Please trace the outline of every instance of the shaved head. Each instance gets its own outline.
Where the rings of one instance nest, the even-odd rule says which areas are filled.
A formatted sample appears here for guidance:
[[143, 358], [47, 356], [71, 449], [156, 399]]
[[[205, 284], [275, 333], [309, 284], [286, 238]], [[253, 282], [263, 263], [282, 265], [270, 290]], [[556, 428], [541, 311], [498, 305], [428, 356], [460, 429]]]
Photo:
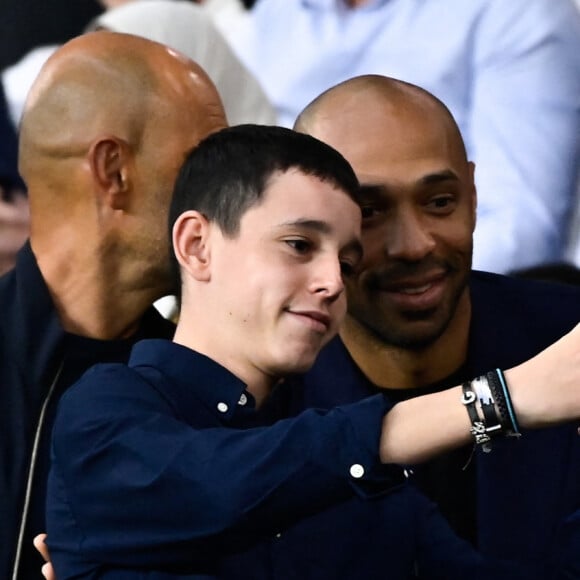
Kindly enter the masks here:
[[28, 187], [31, 211], [31, 244], [44, 277], [55, 287], [62, 281], [75, 276], [71, 265], [92, 264], [92, 280], [103, 280], [112, 287], [139, 292], [145, 305], [170, 291], [169, 242], [166, 232], [168, 209], [177, 173], [189, 151], [211, 133], [227, 126], [226, 117], [217, 90], [205, 72], [193, 61], [164, 45], [136, 36], [105, 31], [99, 31], [77, 37], [57, 50], [44, 66], [29, 93], [20, 127], [19, 168]]
[[[170, 112], [158, 109], [181, 102], [186, 104], [190, 114], [198, 114], [200, 138], [205, 137], [213, 120], [221, 126], [225, 125], [224, 113], [215, 88], [203, 70], [193, 62], [161, 45], [135, 36], [106, 32], [97, 32], [81, 36], [67, 43], [48, 60], [31, 89], [25, 107], [20, 129], [20, 171], [27, 181], [33, 180], [37, 170], [42, 169], [43, 180], [46, 176], [46, 159], [62, 159], [86, 154], [91, 142], [106, 134], [121, 138], [134, 148], [140, 147], [148, 132], [156, 128], [157, 117], [166, 116]], [[33, 196], [35, 192], [33, 184], [29, 183]]]
[[429, 92], [415, 85], [396, 79], [379, 75], [363, 75], [345, 81], [327, 90], [311, 102], [299, 115], [294, 126], [295, 130], [322, 138], [316, 133], [326, 132], [328, 124], [335, 125], [341, 133], [360, 131], [362, 119], [373, 119], [377, 113], [384, 117], [397, 117], [403, 115], [407, 118], [412, 116], [436, 119], [444, 125], [455, 145], [460, 150], [467, 161], [464, 143], [456, 122], [446, 105]]

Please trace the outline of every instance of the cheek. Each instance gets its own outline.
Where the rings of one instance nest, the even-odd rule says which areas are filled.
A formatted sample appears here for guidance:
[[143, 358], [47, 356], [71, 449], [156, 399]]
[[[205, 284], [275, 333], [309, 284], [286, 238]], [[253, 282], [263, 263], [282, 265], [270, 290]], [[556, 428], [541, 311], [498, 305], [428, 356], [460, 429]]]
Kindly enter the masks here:
[[[226, 303], [228, 303], [248, 321], [255, 319], [262, 307], [267, 307], [267, 303], [271, 300], [276, 288], [276, 279], [268, 276], [269, 268], [265, 267], [266, 262], [260, 262], [255, 260], [251, 249], [247, 249], [240, 244], [219, 252], [214, 252], [210, 258], [214, 261], [213, 273], [213, 280], [222, 289]], [[219, 263], [215, 260], [219, 254]]]
[[358, 268], [359, 272], [363, 272], [368, 269], [373, 269], [380, 265], [385, 258], [385, 245], [386, 243], [384, 231], [380, 230], [372, 230], [374, 231], [363, 232], [362, 238], [363, 252], [363, 257]]
[[452, 228], [456, 233], [456, 237], [465, 241], [471, 241], [475, 227], [475, 207], [471, 204], [465, 204], [456, 212]]
[[440, 238], [447, 246], [462, 252], [470, 252], [472, 245], [472, 232], [467, 220], [456, 220], [453, 224], [447, 223], [445, 228], [441, 230]]
[[347, 290], [341, 294], [341, 296], [337, 299], [335, 307], [336, 309], [336, 314], [337, 326], [341, 324], [343, 320], [346, 315], [348, 302], [347, 301]]

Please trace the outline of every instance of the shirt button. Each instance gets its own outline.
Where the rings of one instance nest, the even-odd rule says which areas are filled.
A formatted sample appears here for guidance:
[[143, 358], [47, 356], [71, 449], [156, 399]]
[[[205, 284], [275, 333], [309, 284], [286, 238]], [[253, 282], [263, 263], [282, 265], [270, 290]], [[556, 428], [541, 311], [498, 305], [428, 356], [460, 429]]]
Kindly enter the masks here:
[[220, 413], [226, 413], [228, 410], [228, 406], [227, 404], [223, 402], [219, 402], [217, 405], [217, 408]]
[[358, 479], [364, 476], [364, 469], [362, 465], [358, 464], [353, 464], [350, 468], [350, 475], [354, 478]]
[[238, 404], [238, 405], [243, 406], [245, 406], [247, 403], [248, 399], [245, 393], [242, 393], [239, 399]]

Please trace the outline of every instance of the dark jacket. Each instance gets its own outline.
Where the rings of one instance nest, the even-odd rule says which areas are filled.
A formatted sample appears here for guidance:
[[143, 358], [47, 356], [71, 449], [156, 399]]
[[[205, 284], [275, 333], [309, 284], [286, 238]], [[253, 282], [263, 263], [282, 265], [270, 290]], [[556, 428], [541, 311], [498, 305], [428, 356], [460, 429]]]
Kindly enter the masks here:
[[[152, 309], [144, 316], [140, 331], [133, 339], [120, 341], [99, 341], [68, 335], [62, 328], [56, 311], [31, 249], [28, 243], [19, 253], [16, 267], [0, 278], [0, 436], [0, 560], [0, 578], [28, 580], [40, 577], [40, 558], [32, 546], [32, 539], [38, 533], [45, 531], [44, 518], [45, 485], [48, 472], [50, 435], [56, 404], [64, 390], [79, 378], [86, 369], [98, 362], [126, 361], [134, 340], [146, 337], [170, 337], [174, 327]], [[19, 542], [21, 546], [19, 574], [12, 576]]]
[[[502, 558], [513, 558], [544, 563], [549, 571], [556, 566], [552, 561], [565, 539], [573, 536], [573, 513], [580, 508], [580, 439], [575, 424], [525, 433], [520, 439], [496, 440], [492, 453], [477, 452], [470, 465], [475, 470], [476, 498], [475, 502], [477, 546], [484, 554]], [[455, 385], [495, 368], [507, 369], [527, 360], [571, 330], [580, 319], [580, 289], [575, 287], [523, 280], [474, 271], [471, 278], [472, 318], [467, 359], [459, 372], [437, 386], [436, 390]], [[296, 393], [294, 404], [296, 409], [307, 407], [327, 408], [339, 404], [346, 404], [377, 391], [362, 374], [351, 359], [342, 342], [337, 338], [324, 349], [313, 368], [306, 378], [303, 391]], [[442, 511], [453, 521], [455, 513], [470, 509], [461, 498], [461, 488], [450, 492], [457, 501]], [[444, 469], [440, 472], [441, 484], [449, 486], [449, 472]], [[576, 549], [575, 556], [580, 562], [580, 549]]]

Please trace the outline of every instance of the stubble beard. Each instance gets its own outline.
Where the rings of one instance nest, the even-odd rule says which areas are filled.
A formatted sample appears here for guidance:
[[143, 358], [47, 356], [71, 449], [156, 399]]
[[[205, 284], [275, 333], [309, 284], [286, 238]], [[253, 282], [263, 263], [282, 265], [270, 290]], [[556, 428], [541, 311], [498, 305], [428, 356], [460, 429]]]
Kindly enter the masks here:
[[455, 316], [462, 297], [467, 290], [470, 268], [461, 277], [449, 298], [437, 308], [413, 312], [396, 312], [396, 319], [386, 311], [375, 305], [381, 301], [380, 291], [367, 287], [365, 291], [365, 298], [363, 302], [349, 299], [349, 315], [362, 326], [382, 344], [398, 349], [419, 352], [427, 349], [431, 346], [446, 332]]

